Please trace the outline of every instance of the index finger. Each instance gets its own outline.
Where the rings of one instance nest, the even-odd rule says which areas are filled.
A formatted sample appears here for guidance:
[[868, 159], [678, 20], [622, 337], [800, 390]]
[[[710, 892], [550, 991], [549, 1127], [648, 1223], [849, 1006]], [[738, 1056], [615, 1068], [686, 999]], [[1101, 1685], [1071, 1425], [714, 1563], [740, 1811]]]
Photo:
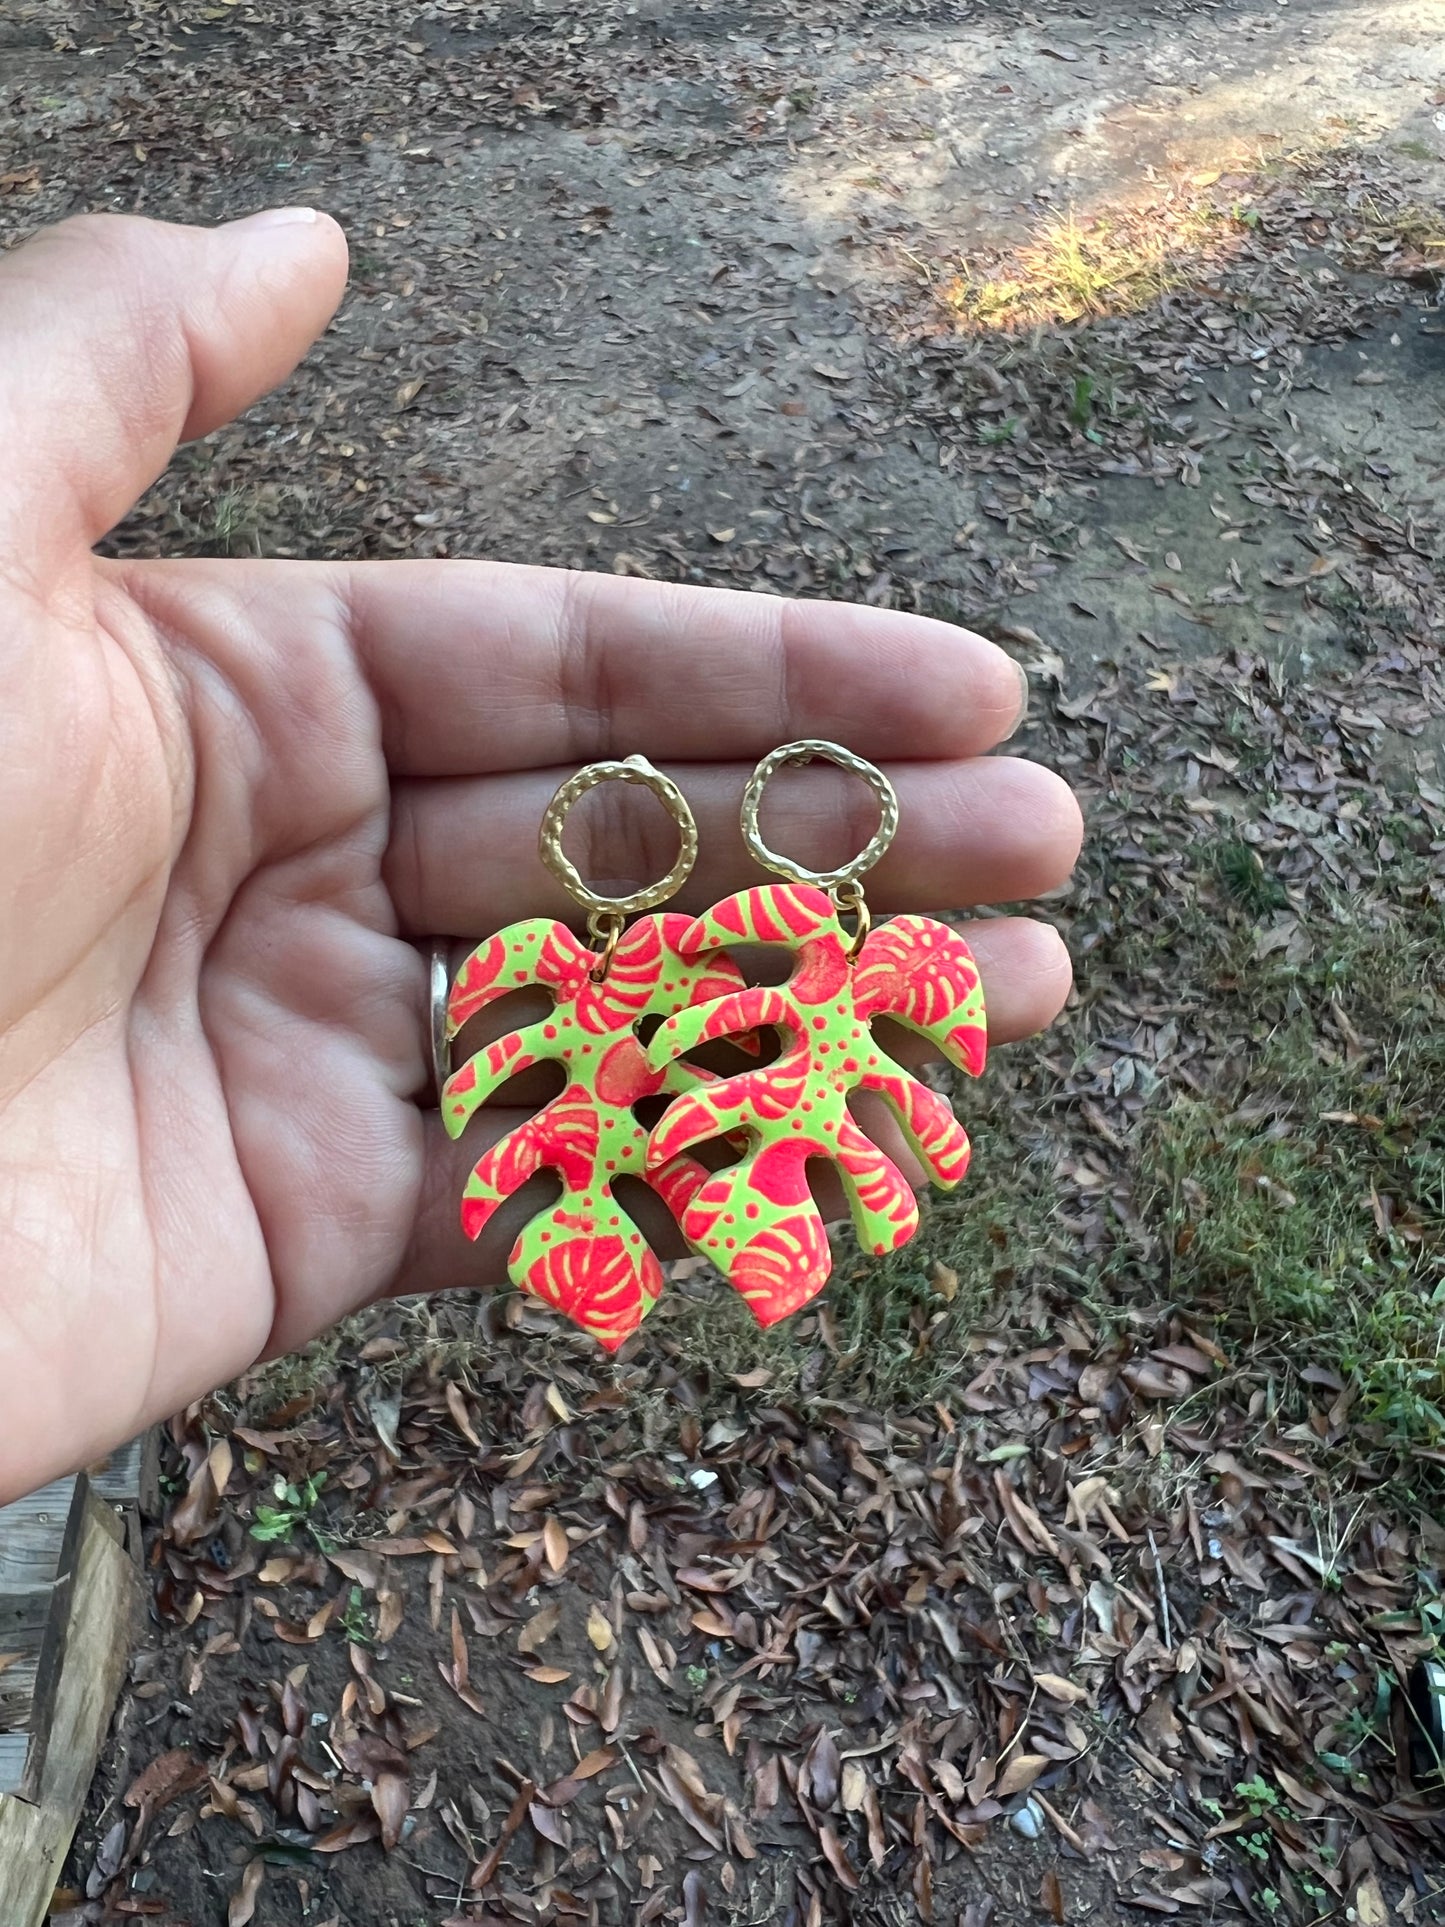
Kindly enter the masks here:
[[[354, 644], [380, 707], [387, 760], [397, 774], [437, 776], [549, 767], [638, 752], [675, 761], [757, 758], [780, 743], [803, 737], [833, 738], [870, 757], [890, 759], [960, 758], [987, 752], [1010, 734], [1021, 717], [1027, 690], [1020, 668], [995, 644], [944, 621], [883, 609], [488, 562], [386, 562], [334, 570]], [[294, 605], [277, 613], [286, 627], [294, 621]], [[266, 593], [288, 598], [284, 582]]]

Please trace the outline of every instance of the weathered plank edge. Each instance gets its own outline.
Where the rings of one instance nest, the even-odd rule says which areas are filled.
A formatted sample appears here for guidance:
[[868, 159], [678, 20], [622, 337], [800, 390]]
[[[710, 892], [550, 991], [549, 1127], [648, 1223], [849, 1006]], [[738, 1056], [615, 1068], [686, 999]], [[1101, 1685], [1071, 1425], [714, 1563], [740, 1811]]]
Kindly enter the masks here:
[[120, 1536], [116, 1512], [90, 1493], [82, 1511], [73, 1582], [68, 1589], [68, 1622], [47, 1743], [35, 1801], [0, 1794], [0, 1920], [7, 1927], [41, 1927], [77, 1825], [131, 1651], [141, 1587], [136, 1566]]
[[16, 1797], [34, 1802], [40, 1798], [43, 1770], [69, 1631], [72, 1585], [92, 1492], [87, 1475], [77, 1474], [65, 1523], [51, 1594], [50, 1606], [41, 1638], [28, 1725], [30, 1740], [24, 1771], [15, 1790]]
[[64, 1477], [0, 1509], [0, 1646], [12, 1660], [0, 1681], [0, 1790], [33, 1799], [40, 1780], [68, 1619], [68, 1593], [87, 1481], [92, 1495], [119, 1508], [120, 1527], [138, 1566], [143, 1560], [142, 1516], [153, 1516], [159, 1506], [159, 1432], [154, 1427], [78, 1475]]

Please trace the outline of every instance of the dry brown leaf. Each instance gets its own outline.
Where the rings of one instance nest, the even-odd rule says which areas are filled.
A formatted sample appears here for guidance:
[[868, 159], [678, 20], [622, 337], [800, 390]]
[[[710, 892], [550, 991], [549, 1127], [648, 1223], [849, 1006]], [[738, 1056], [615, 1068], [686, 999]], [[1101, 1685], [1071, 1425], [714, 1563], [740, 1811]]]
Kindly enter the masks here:
[[536, 1683], [546, 1685], [554, 1685], [561, 1684], [571, 1679], [572, 1675], [568, 1669], [546, 1665], [540, 1665], [524, 1669], [525, 1677]]
[[403, 1597], [399, 1591], [384, 1586], [377, 1594], [377, 1638], [380, 1644], [386, 1645], [394, 1638], [402, 1623], [404, 1610]]
[[615, 1732], [621, 1720], [625, 1693], [625, 1683], [622, 1665], [613, 1665], [606, 1682], [598, 1710], [598, 1722], [604, 1733], [609, 1735]]
[[1352, 1901], [1354, 1917], [1358, 1927], [1390, 1927], [1391, 1916], [1376, 1875], [1372, 1870], [1362, 1878], [1355, 1890]]
[[248, 1927], [254, 1916], [257, 1898], [264, 1876], [265, 1862], [257, 1855], [249, 1861], [242, 1875], [238, 1889], [229, 1902], [227, 1916], [227, 1927]]
[[1013, 1755], [1007, 1760], [993, 1789], [993, 1796], [1002, 1801], [1028, 1788], [1051, 1763], [1043, 1754], [1019, 1752]]
[[560, 1604], [554, 1603], [543, 1607], [526, 1622], [518, 1636], [518, 1651], [524, 1654], [533, 1654], [555, 1633], [560, 1622], [562, 1610]]
[[831, 1824], [825, 1821], [819, 1829], [818, 1838], [823, 1852], [839, 1881], [849, 1892], [856, 1892], [861, 1885], [861, 1881], [848, 1856], [846, 1849]]
[[370, 1796], [372, 1805], [381, 1824], [381, 1839], [384, 1849], [389, 1852], [399, 1844], [409, 1805], [410, 1794], [407, 1780], [400, 1774], [390, 1771], [382, 1771], [373, 1783]]
[[473, 1447], [478, 1450], [482, 1449], [481, 1441], [473, 1427], [465, 1398], [459, 1386], [453, 1381], [447, 1381], [445, 1396], [449, 1412], [458, 1429]]
[[704, 1927], [708, 1917], [706, 1885], [699, 1870], [693, 1867], [685, 1874], [683, 1885], [684, 1916], [683, 1927]]
[[1049, 1697], [1067, 1704], [1076, 1704], [1088, 1699], [1088, 1692], [1086, 1688], [1062, 1676], [1047, 1672], [1037, 1672], [1032, 1675], [1035, 1684]]
[[636, 1637], [651, 1670], [663, 1686], [671, 1685], [672, 1669], [656, 1638], [646, 1625], [638, 1625], [635, 1629]]
[[550, 1570], [555, 1574], [561, 1574], [566, 1564], [571, 1550], [566, 1532], [558, 1520], [549, 1515], [545, 1521], [542, 1532], [545, 1559]]
[[555, 1809], [539, 1802], [532, 1802], [528, 1809], [528, 1817], [535, 1831], [543, 1838], [566, 1851], [571, 1848], [571, 1836], [564, 1819]]
[[520, 1786], [502, 1826], [498, 1840], [473, 1870], [468, 1883], [470, 1891], [482, 1891], [495, 1876], [500, 1865], [507, 1844], [520, 1827], [536, 1794], [535, 1784], [528, 1778]]
[[657, 1764], [658, 1776], [669, 1799], [687, 1824], [716, 1851], [723, 1849], [724, 1839], [720, 1823], [723, 1805], [721, 1800], [707, 1791], [696, 1761], [683, 1749], [668, 1745]]
[[838, 1799], [841, 1765], [838, 1747], [831, 1733], [825, 1728], [821, 1728], [806, 1758], [806, 1766], [811, 1784], [813, 1804], [823, 1810], [830, 1809]]
[[953, 1303], [957, 1296], [959, 1287], [958, 1272], [940, 1261], [935, 1261], [930, 1272], [930, 1281], [935, 1292], [947, 1303]]
[[153, 1811], [158, 1811], [183, 1794], [205, 1783], [209, 1774], [206, 1766], [185, 1748], [174, 1748], [157, 1756], [131, 1783], [123, 1797], [124, 1806], [134, 1808], [147, 1807]]

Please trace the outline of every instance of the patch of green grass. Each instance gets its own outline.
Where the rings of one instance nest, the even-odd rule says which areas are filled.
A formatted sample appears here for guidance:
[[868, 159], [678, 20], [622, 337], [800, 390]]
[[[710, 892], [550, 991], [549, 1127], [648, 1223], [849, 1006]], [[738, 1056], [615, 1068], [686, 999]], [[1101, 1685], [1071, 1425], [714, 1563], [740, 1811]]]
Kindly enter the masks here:
[[218, 493], [192, 531], [202, 553], [215, 553], [223, 556], [260, 555], [262, 517], [255, 492], [247, 487], [228, 487]]
[[1227, 838], [1220, 841], [1213, 850], [1214, 867], [1224, 888], [1245, 908], [1256, 914], [1283, 908], [1288, 902], [1287, 893], [1275, 877], [1267, 872], [1257, 851], [1243, 839]]
[[1355, 1416], [1396, 1445], [1438, 1445], [1445, 1440], [1445, 1140], [1438, 1095], [1445, 1086], [1445, 1001], [1438, 984], [1438, 959], [1445, 932], [1438, 906], [1371, 928], [1340, 907], [1341, 921], [1319, 932], [1316, 958], [1300, 969], [1254, 967], [1250, 998], [1263, 1020], [1284, 1009], [1250, 1057], [1242, 1105], [1231, 1095], [1181, 1097], [1148, 1120], [1139, 1150], [1139, 1204], [1166, 1254], [1171, 1295], [1184, 1305], [1209, 1305], [1287, 1382], [1300, 1356], [1326, 1364], [1356, 1391]]
[[1006, 1119], [988, 1119], [975, 1129], [975, 1170], [956, 1199], [925, 1205], [921, 1231], [911, 1244], [881, 1261], [862, 1254], [846, 1231], [834, 1238], [835, 1273], [816, 1307], [766, 1330], [758, 1326], [741, 1298], [721, 1284], [669, 1291], [648, 1324], [688, 1366], [721, 1386], [760, 1372], [769, 1374], [756, 1396], [762, 1402], [799, 1394], [815, 1399], [844, 1398], [887, 1409], [919, 1410], [957, 1390], [970, 1338], [996, 1322], [1000, 1296], [1025, 1272], [1042, 1262], [1050, 1247], [1048, 1226], [1054, 1202], [1052, 1173], [1029, 1159], [1027, 1148], [1012, 1135]]

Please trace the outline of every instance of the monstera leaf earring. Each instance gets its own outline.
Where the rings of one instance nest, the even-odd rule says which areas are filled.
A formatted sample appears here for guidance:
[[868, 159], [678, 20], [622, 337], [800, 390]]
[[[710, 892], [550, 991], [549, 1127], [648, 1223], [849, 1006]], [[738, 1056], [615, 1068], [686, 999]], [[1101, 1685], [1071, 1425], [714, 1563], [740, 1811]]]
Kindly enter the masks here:
[[[694, 999], [663, 1022], [648, 1047], [648, 1061], [660, 1073], [703, 1043], [773, 1026], [783, 1041], [777, 1061], [723, 1080], [696, 1084], [679, 1095], [652, 1132], [647, 1161], [655, 1183], [704, 1140], [745, 1138], [744, 1155], [724, 1169], [689, 1182], [677, 1210], [684, 1233], [730, 1279], [765, 1326], [794, 1311], [820, 1291], [832, 1268], [825, 1225], [807, 1183], [809, 1161], [828, 1160], [841, 1176], [863, 1248], [879, 1256], [906, 1243], [919, 1223], [916, 1198], [904, 1175], [862, 1132], [847, 1106], [852, 1091], [875, 1091], [890, 1105], [935, 1185], [948, 1191], [961, 1181], [969, 1165], [970, 1141], [946, 1100], [890, 1059], [871, 1035], [871, 1020], [884, 1015], [928, 1038], [953, 1064], [977, 1076], [987, 1048], [984, 1005], [977, 967], [962, 937], [941, 922], [908, 914], [872, 928], [860, 881], [891, 843], [899, 821], [896, 792], [879, 769], [835, 743], [801, 740], [775, 750], [758, 766], [745, 795], [741, 823], [749, 850], [762, 866], [789, 881], [731, 895], [677, 933], [676, 951], [695, 968], [735, 944], [786, 946], [797, 958], [786, 984], [733, 990], [707, 1005]], [[815, 872], [769, 850], [758, 828], [763, 789], [778, 768], [823, 757], [868, 781], [880, 803], [880, 828], [858, 857], [830, 872]]]
[[[445, 1080], [440, 1107], [448, 1134], [458, 1138], [479, 1107], [509, 1078], [537, 1063], [558, 1062], [566, 1074], [566, 1088], [525, 1124], [507, 1134], [477, 1161], [464, 1188], [461, 1226], [475, 1240], [499, 1206], [536, 1173], [549, 1169], [561, 1179], [562, 1195], [524, 1227], [510, 1253], [509, 1274], [518, 1286], [559, 1308], [613, 1351], [634, 1331], [663, 1288], [660, 1264], [615, 1194], [616, 1179], [628, 1174], [646, 1179], [679, 1218], [708, 1171], [686, 1155], [646, 1163], [648, 1132], [634, 1110], [642, 1099], [701, 1088], [711, 1074], [681, 1062], [649, 1064], [638, 1031], [646, 1018], [668, 1018], [698, 1002], [710, 1003], [743, 988], [743, 976], [726, 955], [682, 955], [680, 940], [693, 926], [682, 914], [627, 916], [652, 910], [676, 892], [690, 873], [697, 853], [696, 823], [680, 789], [641, 757], [591, 764], [561, 785], [540, 827], [541, 858], [588, 915], [589, 946], [560, 921], [539, 917], [511, 925], [477, 948], [462, 967], [446, 998], [445, 1045], [485, 1006], [520, 988], [540, 986], [554, 997], [551, 1014], [484, 1047]], [[590, 789], [611, 779], [646, 786], [670, 810], [679, 830], [679, 857], [664, 880], [620, 899], [590, 890], [562, 849], [562, 831], [570, 808]]]

